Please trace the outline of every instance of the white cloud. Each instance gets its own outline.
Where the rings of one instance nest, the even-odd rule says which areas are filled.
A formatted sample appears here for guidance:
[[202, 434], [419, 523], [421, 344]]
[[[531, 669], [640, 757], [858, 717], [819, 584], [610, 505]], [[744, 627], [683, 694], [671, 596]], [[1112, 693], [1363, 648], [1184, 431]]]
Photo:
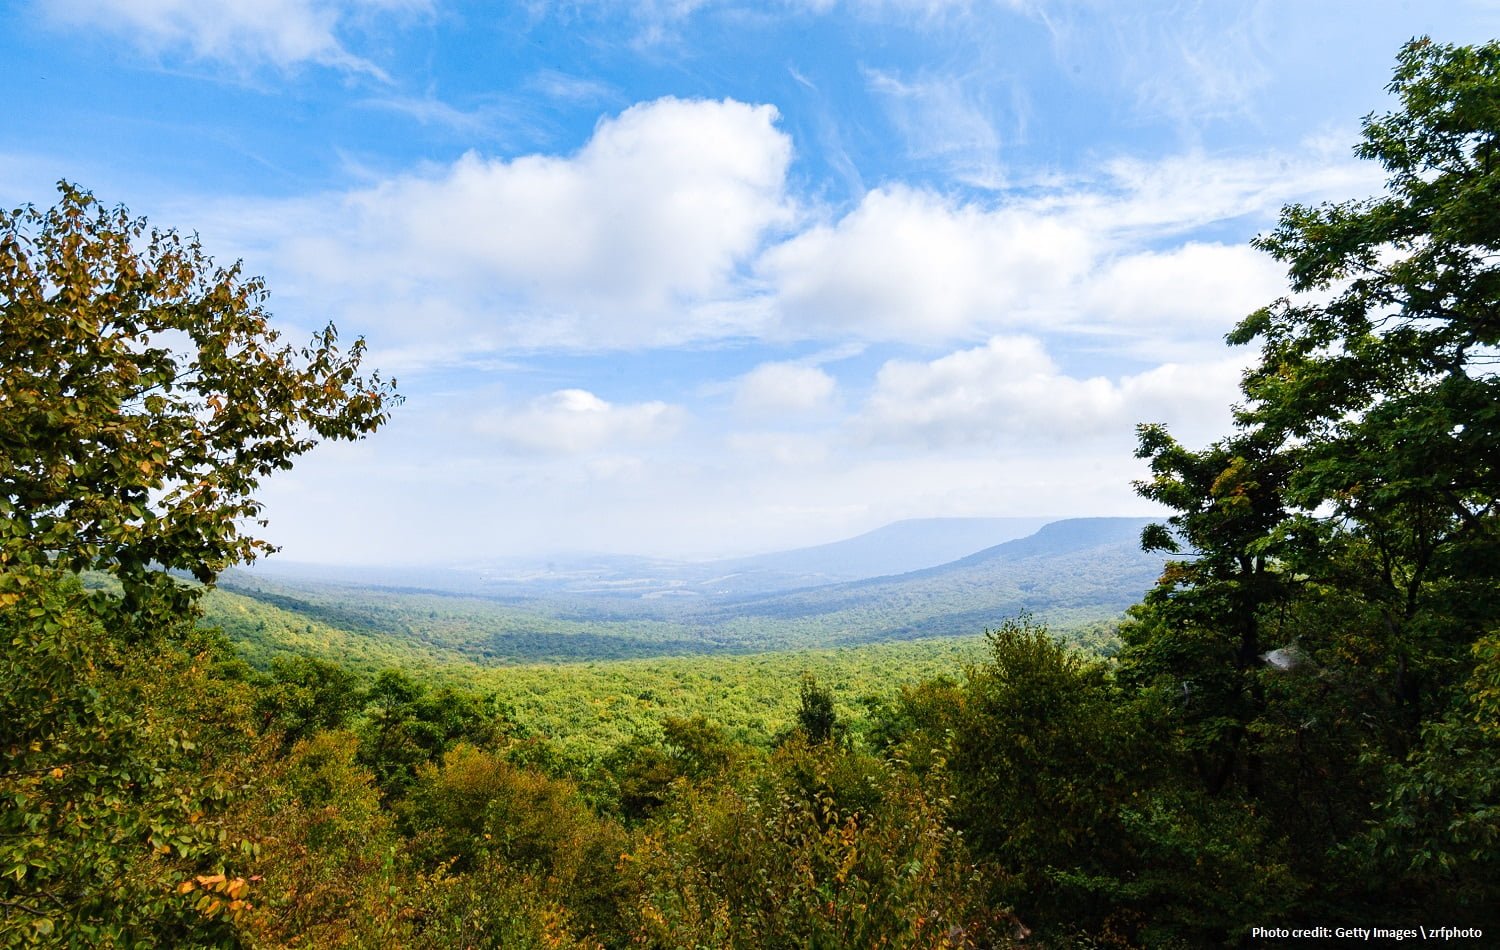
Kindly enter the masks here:
[[1245, 245], [1231, 247], [1195, 238], [1204, 229], [1232, 222], [1237, 230], [1269, 225], [1283, 203], [1365, 191], [1378, 185], [1378, 174], [1349, 160], [1335, 161], [1317, 153], [1222, 159], [1193, 154], [1153, 162], [1118, 160], [1107, 165], [1100, 180], [1052, 182], [1019, 196], [979, 203], [898, 185], [873, 190], [846, 216], [805, 230], [762, 255], [758, 272], [773, 290], [781, 331], [787, 336], [844, 334], [863, 339], [927, 342], [983, 338], [1004, 331], [1101, 330], [1139, 335], [1147, 350], [1185, 332], [1216, 341], [1239, 317], [1274, 298], [1283, 285], [1280, 265]]
[[974, 85], [961, 77], [947, 76], [937, 77], [925, 76], [909, 82], [891, 73], [873, 70], [866, 72], [871, 89], [885, 99], [890, 116], [905, 140], [907, 153], [914, 158], [936, 160], [944, 164], [954, 179], [983, 188], [1002, 186], [1004, 177], [1000, 161], [1001, 138], [992, 120], [996, 110], [975, 93]]
[[1062, 375], [1037, 339], [1026, 337], [995, 337], [982, 347], [961, 350], [929, 362], [891, 360], [878, 373], [876, 387], [865, 409], [865, 425], [872, 440], [944, 445], [992, 442], [1002, 434], [1057, 438], [1087, 434], [1108, 424], [1118, 413], [1120, 398], [1117, 388], [1102, 377], [1079, 381]]
[[407, 117], [421, 125], [447, 128], [475, 139], [494, 139], [525, 124], [519, 108], [499, 97], [494, 97], [468, 110], [460, 109], [429, 94], [421, 97], [407, 96], [390, 96], [367, 100], [367, 106]]
[[1011, 9], [1023, 8], [1027, 5], [1025, 0], [842, 0], [788, 0], [792, 4], [816, 13], [828, 13], [841, 5], [858, 16], [869, 18], [898, 17], [905, 19], [916, 17], [926, 21], [935, 21], [951, 15], [972, 13], [977, 7], [984, 11], [996, 7]]
[[940, 24], [952, 14], [968, 13], [974, 6], [1015, 6], [1020, 0], [911, 0], [783, 0], [779, 3], [745, 3], [740, 0], [575, 0], [567, 4], [553, 4], [543, 0], [526, 0], [534, 15], [544, 15], [551, 7], [572, 11], [579, 7], [592, 8], [610, 14], [623, 14], [639, 28], [632, 41], [635, 46], [646, 48], [680, 41], [680, 25], [696, 16], [717, 12], [736, 17], [780, 15], [783, 11], [802, 12], [820, 16], [834, 13], [842, 8], [860, 19], [877, 20], [888, 19], [923, 25]]
[[978, 200], [900, 185], [878, 187], [842, 216], [809, 220], [786, 193], [792, 146], [772, 106], [667, 98], [600, 120], [590, 140], [572, 155], [531, 154], [507, 160], [471, 153], [450, 164], [419, 169], [351, 192], [295, 201], [222, 201], [216, 214], [185, 210], [220, 257], [241, 257], [276, 288], [278, 313], [324, 315], [366, 331], [376, 349], [400, 354], [403, 369], [468, 362], [518, 350], [608, 350], [734, 339], [945, 344], [982, 341], [998, 334], [1089, 334], [1140, 359], [1194, 360], [1217, 348], [1232, 323], [1281, 292], [1281, 266], [1248, 246], [1219, 244], [1221, 236], [1269, 226], [1283, 203], [1377, 190], [1380, 172], [1309, 146], [1298, 152], [1222, 158], [1191, 153], [1154, 161], [1115, 159], [1092, 180], [1056, 180]]
[[46, 13], [59, 24], [123, 34], [140, 47], [155, 52], [184, 49], [197, 58], [222, 60], [245, 66], [269, 64], [285, 68], [308, 62], [381, 76], [377, 67], [350, 53], [338, 37], [341, 28], [370, 13], [428, 8], [427, 0], [163, 0], [55, 0], [44, 5]]
[[1009, 5], [1023, 11], [1045, 26], [1052, 36], [1053, 51], [1060, 64], [1083, 76], [1085, 82], [1133, 94], [1136, 108], [1149, 118], [1164, 117], [1189, 125], [1207, 118], [1241, 117], [1251, 112], [1257, 94], [1274, 78], [1268, 26], [1274, 22], [1270, 6], [1262, 2], [1234, 3], [1175, 2], [1168, 4], [1124, 4], [1099, 0], [1025, 0]]
[[1041, 201], [1085, 223], [1121, 238], [1141, 239], [1161, 235], [1181, 235], [1196, 228], [1245, 217], [1269, 221], [1282, 206], [1291, 201], [1339, 199], [1380, 190], [1384, 175], [1374, 163], [1354, 161], [1346, 152], [1330, 149], [1327, 141], [1315, 139], [1292, 151], [1233, 157], [1210, 156], [1194, 151], [1151, 160], [1123, 157], [1105, 163], [1103, 183], [1093, 188], [1078, 188]]
[[725, 440], [726, 446], [733, 455], [743, 457], [748, 464], [758, 469], [768, 462], [780, 467], [805, 468], [824, 465], [829, 459], [830, 453], [827, 439], [816, 435], [778, 432], [773, 433], [754, 432], [750, 433], [733, 433]]
[[764, 414], [808, 411], [827, 405], [837, 387], [834, 378], [817, 367], [779, 362], [761, 364], [738, 380], [734, 399], [736, 407], [749, 413]]
[[898, 184], [873, 189], [841, 217], [811, 218], [787, 193], [792, 146], [772, 105], [668, 98], [640, 104], [599, 122], [591, 138], [574, 154], [489, 158], [473, 152], [450, 164], [424, 167], [348, 192], [288, 201], [230, 201], [178, 211], [174, 219], [193, 220], [220, 258], [242, 257], [276, 289], [279, 314], [305, 313], [363, 329], [378, 350], [399, 352], [409, 366], [459, 364], [518, 349], [602, 350], [732, 339], [811, 340], [932, 344], [981, 341], [997, 334], [1093, 333], [1141, 359], [1192, 359], [1215, 347], [1234, 321], [1281, 292], [1280, 266], [1247, 246], [1218, 244], [1226, 231], [1241, 234], [1270, 225], [1282, 204], [1378, 190], [1380, 170], [1326, 153], [1316, 142], [1295, 152], [1221, 158], [1192, 153], [1151, 161], [1119, 159], [1103, 164], [1096, 178], [1050, 180], [978, 200]]
[[635, 106], [598, 124], [590, 140], [573, 156], [529, 155], [505, 161], [468, 153], [451, 165], [393, 178], [369, 188], [268, 214], [225, 208], [228, 228], [258, 219], [269, 230], [259, 242], [278, 263], [278, 287], [306, 291], [314, 304], [358, 313], [361, 326], [382, 325], [380, 335], [396, 342], [435, 335], [499, 346], [602, 347], [666, 342], [747, 331], [741, 322], [762, 320], [764, 308], [746, 307], [740, 271], [770, 235], [793, 220], [783, 186], [792, 148], [772, 106], [667, 98]]
[[785, 217], [780, 194], [791, 145], [773, 127], [777, 112], [771, 106], [667, 99], [636, 107], [600, 124], [591, 140], [575, 158], [531, 156], [508, 162], [467, 154], [439, 177], [406, 177], [350, 199], [350, 206], [364, 225], [401, 238], [410, 265], [437, 275], [480, 275], [528, 288], [538, 302], [596, 307], [611, 301], [652, 308], [678, 297], [701, 298], [722, 287], [737, 261], [753, 250], [765, 229]]
[[1142, 373], [1122, 378], [1119, 383], [1129, 424], [1156, 422], [1165, 423], [1188, 445], [1205, 444], [1231, 432], [1231, 407], [1242, 399], [1239, 384], [1244, 370], [1254, 357], [1254, 353], [1240, 352], [1231, 356], [1193, 364], [1167, 363]]
[[1036, 338], [998, 335], [983, 346], [955, 352], [928, 362], [890, 360], [881, 369], [858, 425], [866, 441], [917, 444], [934, 447], [991, 446], [1013, 437], [1031, 442], [1074, 443], [1104, 434], [1127, 435], [1136, 422], [1161, 421], [1190, 428], [1193, 434], [1227, 424], [1228, 408], [1235, 395], [1242, 360], [1221, 360], [1194, 366], [1166, 364], [1149, 371], [1112, 380], [1101, 375], [1083, 379], [1064, 374]]
[[1122, 255], [1104, 264], [1090, 282], [1078, 304], [1080, 311], [1104, 326], [1130, 328], [1198, 325], [1221, 333], [1258, 307], [1264, 306], [1285, 290], [1285, 276], [1280, 264], [1245, 244], [1235, 246], [1190, 242], [1175, 249]]
[[[619, 405], [610, 403], [590, 392], [580, 389], [564, 389], [538, 398], [521, 407], [493, 410], [474, 419], [474, 431], [512, 450], [545, 455], [582, 455], [628, 446], [636, 446], [663, 442], [677, 433], [685, 415], [682, 409], [659, 401]], [[618, 463], [605, 460], [606, 469], [615, 467]]]
[[598, 80], [573, 75], [551, 68], [540, 70], [526, 81], [527, 87], [538, 92], [550, 99], [569, 102], [593, 102], [612, 98], [615, 92], [611, 86]]
[[835, 224], [815, 227], [770, 250], [761, 261], [761, 272], [777, 290], [781, 317], [791, 332], [834, 332], [875, 339], [936, 340], [967, 336], [975, 329], [1014, 323], [1048, 294], [1062, 291], [1078, 278], [1094, 255], [1092, 235], [1061, 218], [1039, 215], [1022, 208], [984, 209], [972, 204], [959, 204], [926, 191], [896, 187], [872, 190], [855, 210]]

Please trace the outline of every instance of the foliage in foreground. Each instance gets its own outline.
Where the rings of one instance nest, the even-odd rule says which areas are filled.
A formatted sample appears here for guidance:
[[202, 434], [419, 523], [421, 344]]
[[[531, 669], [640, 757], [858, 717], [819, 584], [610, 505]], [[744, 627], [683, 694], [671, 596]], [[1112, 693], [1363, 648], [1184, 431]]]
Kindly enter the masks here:
[[[33, 454], [6, 470], [4, 534], [0, 534], [0, 942], [7, 946], [997, 947], [1028, 940], [1032, 946], [1234, 946], [1252, 927], [1284, 922], [1405, 926], [1434, 921], [1493, 930], [1500, 912], [1500, 525], [1494, 447], [1500, 443], [1500, 380], [1490, 368], [1500, 342], [1500, 43], [1474, 49], [1411, 43], [1396, 71], [1402, 110], [1367, 122], [1363, 155], [1381, 160], [1392, 176], [1386, 195], [1368, 202], [1288, 210], [1261, 246], [1287, 264], [1296, 293], [1247, 319], [1234, 336], [1262, 344], [1234, 435], [1196, 452], [1155, 426], [1141, 429], [1153, 477], [1141, 491], [1177, 512], [1146, 545], [1194, 554], [1173, 562], [1133, 614], [1117, 661], [1070, 652], [1028, 619], [1006, 622], [987, 637], [988, 652], [959, 675], [906, 685], [859, 732], [840, 721], [840, 704], [826, 682], [801, 678], [793, 726], [777, 735], [733, 735], [704, 719], [672, 718], [585, 764], [561, 758], [491, 697], [399, 672], [359, 675], [313, 658], [273, 663], [266, 672], [239, 662], [223, 640], [196, 631], [192, 598], [149, 564], [173, 515], [95, 504], [88, 482], [69, 500], [68, 436], [95, 438], [75, 417], [11, 408], [43, 405], [23, 351], [5, 351], [6, 438]], [[87, 308], [65, 295], [51, 312], [36, 294], [6, 297], [5, 320], [77, 319], [86, 324]], [[72, 572], [81, 567], [114, 569], [125, 589], [85, 591]], [[71, 549], [58, 533], [68, 519], [103, 512]], [[207, 545], [209, 574], [238, 536], [193, 539]], [[88, 272], [92, 258], [65, 243], [70, 266]], [[139, 499], [143, 484], [132, 473], [118, 489]], [[79, 199], [65, 194], [61, 220], [78, 215]]]

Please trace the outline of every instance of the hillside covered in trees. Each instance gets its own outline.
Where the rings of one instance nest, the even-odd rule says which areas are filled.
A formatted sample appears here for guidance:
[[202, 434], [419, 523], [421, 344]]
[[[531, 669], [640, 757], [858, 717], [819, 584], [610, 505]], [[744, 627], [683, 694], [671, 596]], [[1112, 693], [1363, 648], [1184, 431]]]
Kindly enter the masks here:
[[[1033, 617], [965, 618], [984, 639], [949, 666], [874, 690], [810, 659], [774, 669], [787, 698], [776, 716], [725, 724], [656, 689], [644, 659], [599, 674], [578, 702], [628, 704], [630, 728], [577, 748], [495, 681], [452, 672], [464, 646], [434, 632], [425, 661], [392, 653], [393, 669], [352, 663], [391, 616], [376, 599], [360, 619], [326, 613], [302, 631], [325, 656], [275, 650], [201, 624], [205, 613], [281, 609], [269, 598], [212, 602], [204, 587], [267, 546], [252, 535], [260, 483], [323, 440], [359, 439], [385, 424], [396, 393], [327, 327], [304, 348], [283, 345], [268, 325], [260, 283], [214, 265], [193, 240], [156, 230], [67, 183], [55, 208], [0, 212], [0, 937], [0, 946], [395, 947], [924, 947], [1245, 945], [1257, 927], [1452, 926], [1493, 938], [1500, 929], [1500, 376], [1500, 165], [1500, 44], [1457, 48], [1421, 40], [1402, 49], [1392, 85], [1399, 107], [1366, 120], [1358, 154], [1386, 171], [1382, 194], [1331, 206], [1289, 206], [1256, 246], [1287, 268], [1289, 295], [1244, 318], [1230, 339], [1256, 351], [1231, 432], [1202, 449], [1182, 445], [1161, 425], [1139, 427], [1139, 454], [1153, 474], [1137, 488], [1171, 514], [1140, 539], [1165, 565], [1120, 625], [1109, 656], [1064, 645]], [[774, 596], [742, 623], [820, 609], [853, 610], [893, 581]], [[739, 671], [727, 665], [677, 686], [690, 694]], [[879, 645], [895, 669], [930, 644]]]
[[806, 576], [781, 574], [782, 581], [757, 580], [755, 594], [739, 590], [661, 597], [659, 579], [639, 576], [628, 589], [612, 585], [592, 594], [542, 583], [517, 587], [528, 596], [500, 596], [472, 588], [472, 580], [409, 572], [420, 587], [315, 580], [302, 573], [229, 572], [205, 601], [206, 616], [257, 655], [274, 653], [297, 639], [297, 626], [336, 629], [357, 650], [340, 652], [350, 661], [414, 649], [430, 659], [446, 656], [480, 664], [725, 654], [844, 646], [975, 634], [991, 619], [1027, 612], [1062, 629], [1079, 630], [1113, 622], [1150, 587], [1161, 570], [1161, 555], [1140, 550], [1139, 535], [1150, 519], [1100, 518], [1066, 520], [1044, 525], [1034, 534], [985, 548], [953, 561], [901, 574], [805, 586]]

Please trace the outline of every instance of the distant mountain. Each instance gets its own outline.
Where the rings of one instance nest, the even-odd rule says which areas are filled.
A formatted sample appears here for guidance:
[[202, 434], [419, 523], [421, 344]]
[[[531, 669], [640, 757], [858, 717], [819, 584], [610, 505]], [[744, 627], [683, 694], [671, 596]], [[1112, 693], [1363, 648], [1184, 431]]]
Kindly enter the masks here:
[[[1146, 526], [1162, 520], [1158, 518], [1095, 517], [1052, 521], [1043, 525], [1032, 534], [992, 546], [951, 562], [936, 566], [929, 571], [914, 572], [913, 576], [954, 572], [984, 565], [1032, 558], [1061, 557], [1123, 547], [1139, 552], [1141, 533]], [[1160, 561], [1160, 555], [1148, 555], [1149, 559]]]
[[[1058, 630], [1075, 630], [1117, 617], [1156, 581], [1163, 557], [1139, 550], [1139, 533], [1151, 518], [1091, 518], [1051, 522], [1027, 537], [1014, 539], [920, 570], [789, 590], [755, 591], [753, 585], [814, 576], [741, 563], [737, 572], [722, 573], [725, 561], [695, 567], [708, 573], [695, 578], [661, 576], [662, 563], [641, 559], [596, 561], [569, 574], [554, 564], [542, 580], [513, 575], [509, 582], [526, 596], [497, 596], [493, 578], [471, 571], [454, 572], [481, 590], [417, 589], [403, 585], [359, 583], [347, 575], [316, 578], [234, 572], [224, 577], [212, 620], [265, 655], [321, 641], [355, 656], [415, 655], [458, 658], [481, 664], [766, 651], [837, 646], [979, 633], [1026, 609]], [[879, 563], [883, 548], [903, 538], [916, 545], [934, 525], [915, 521], [851, 540], [847, 552], [868, 554], [863, 570]], [[784, 554], [782, 563], [810, 569], [837, 544]], [[453, 577], [436, 572], [425, 578], [448, 583]]]
[[902, 520], [848, 539], [816, 546], [742, 558], [711, 562], [724, 571], [768, 572], [792, 575], [819, 576], [836, 581], [900, 574], [950, 562], [986, 548], [1033, 533], [1053, 520], [1045, 517], [1020, 518], [934, 518]]
[[1161, 554], [1142, 552], [1139, 543], [1140, 531], [1156, 518], [1087, 518], [1052, 522], [1028, 537], [1002, 543], [946, 564], [894, 576], [878, 577], [738, 600], [717, 605], [702, 618], [723, 623], [753, 624], [758, 618], [816, 623], [831, 642], [853, 639], [872, 641], [975, 631], [1024, 610], [1070, 625], [1115, 617], [1140, 598], [1159, 576], [1163, 562]]
[[251, 568], [251, 573], [270, 578], [507, 598], [550, 597], [565, 594], [612, 598], [722, 597], [775, 592], [911, 571], [942, 564], [1005, 541], [1026, 536], [1049, 522], [1048, 518], [930, 518], [896, 522], [852, 538], [816, 546], [738, 558], [703, 561], [686, 561], [597, 553], [558, 554], [542, 558], [508, 558], [477, 561], [446, 567], [340, 567], [273, 560]]

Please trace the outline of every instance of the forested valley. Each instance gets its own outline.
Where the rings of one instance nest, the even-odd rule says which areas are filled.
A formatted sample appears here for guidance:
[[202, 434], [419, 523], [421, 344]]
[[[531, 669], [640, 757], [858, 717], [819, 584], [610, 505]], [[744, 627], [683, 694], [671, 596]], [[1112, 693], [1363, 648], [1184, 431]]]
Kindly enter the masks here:
[[[1202, 449], [1182, 445], [1161, 425], [1139, 426], [1140, 493], [1169, 513], [1139, 534], [1152, 564], [1133, 607], [1083, 596], [1090, 566], [1135, 578], [1134, 550], [1035, 571], [998, 596], [976, 567], [828, 586], [648, 617], [610, 605], [611, 617], [428, 593], [306, 588], [227, 571], [268, 552], [253, 530], [260, 482], [321, 442], [376, 437], [400, 396], [328, 327], [303, 348], [281, 344], [269, 325], [261, 282], [215, 266], [194, 239], [159, 231], [65, 182], [56, 207], [0, 213], [0, 946], [85, 947], [907, 948], [1248, 946], [1256, 928], [1448, 926], [1500, 934], [1500, 164], [1500, 44], [1457, 48], [1419, 39], [1402, 50], [1391, 86], [1400, 108], [1365, 120], [1357, 154], [1385, 169], [1384, 193], [1331, 206], [1290, 206], [1255, 246], [1286, 268], [1290, 294], [1243, 319], [1230, 341], [1256, 350], [1231, 432]], [[918, 629], [911, 617], [942, 603], [961, 621]], [[1025, 596], [1054, 581], [1052, 598], [1031, 614]]]

